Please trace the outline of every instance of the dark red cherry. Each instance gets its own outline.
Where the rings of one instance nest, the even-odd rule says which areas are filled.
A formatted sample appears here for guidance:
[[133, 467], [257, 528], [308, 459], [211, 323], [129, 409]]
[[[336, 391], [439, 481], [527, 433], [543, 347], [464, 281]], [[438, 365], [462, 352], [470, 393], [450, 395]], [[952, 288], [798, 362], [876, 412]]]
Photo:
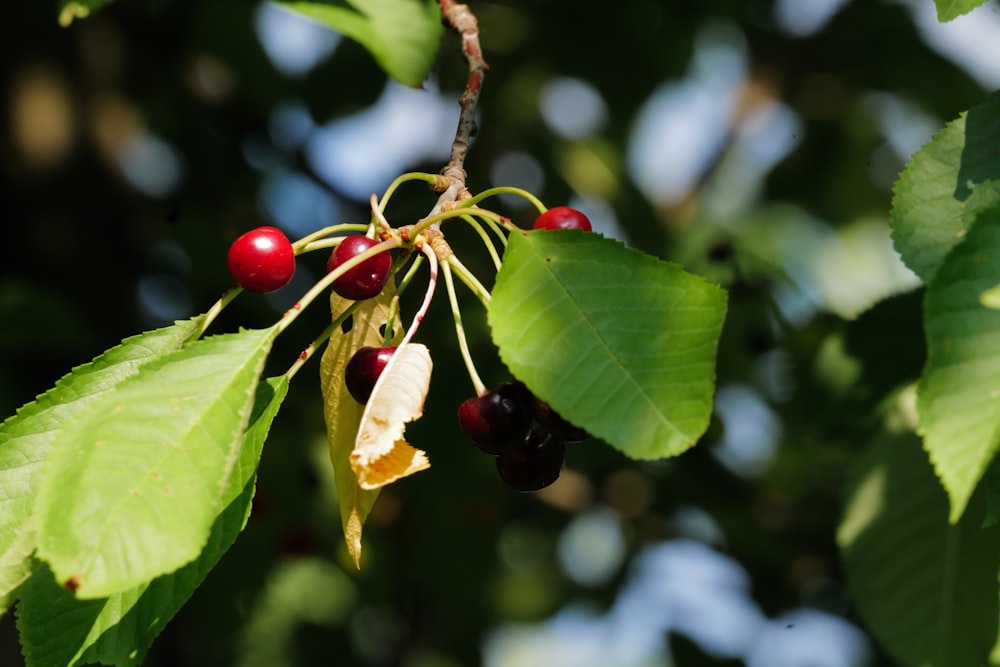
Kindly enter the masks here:
[[537, 428], [530, 431], [521, 445], [505, 452], [496, 458], [496, 466], [501, 480], [513, 490], [524, 492], [539, 490], [555, 482], [560, 475], [565, 461], [566, 447], [565, 442], [554, 434], [542, 428]]
[[588, 232], [592, 231], [592, 226], [587, 216], [577, 209], [565, 206], [558, 206], [550, 209], [538, 217], [533, 226], [534, 229], [556, 230], [559, 229], [581, 229]]
[[591, 436], [586, 430], [572, 424], [556, 412], [546, 403], [533, 396], [532, 403], [532, 409], [535, 420], [542, 426], [568, 443], [579, 442], [587, 439]]
[[[336, 293], [345, 298], [355, 300], [369, 299], [380, 293], [386, 282], [390, 272], [392, 263], [391, 254], [387, 251], [378, 254], [353, 267], [333, 282], [333, 288]], [[378, 241], [362, 235], [355, 235], [344, 238], [332, 252], [327, 264], [327, 272], [332, 271], [359, 254], [378, 244]]]
[[296, 267], [294, 249], [285, 234], [275, 227], [263, 226], [247, 232], [236, 239], [229, 248], [227, 259], [228, 270], [233, 278], [240, 286], [249, 291], [265, 293], [275, 291], [285, 286], [291, 281]]
[[345, 368], [345, 384], [352, 397], [358, 402], [363, 404], [367, 402], [378, 379], [397, 348], [393, 347], [376, 347], [366, 346], [358, 349]]
[[521, 444], [531, 425], [532, 417], [530, 402], [531, 397], [524, 385], [519, 382], [501, 383], [491, 390], [479, 396], [468, 399], [461, 404], [458, 411], [459, 424], [466, 436], [478, 447], [489, 454], [497, 455]]

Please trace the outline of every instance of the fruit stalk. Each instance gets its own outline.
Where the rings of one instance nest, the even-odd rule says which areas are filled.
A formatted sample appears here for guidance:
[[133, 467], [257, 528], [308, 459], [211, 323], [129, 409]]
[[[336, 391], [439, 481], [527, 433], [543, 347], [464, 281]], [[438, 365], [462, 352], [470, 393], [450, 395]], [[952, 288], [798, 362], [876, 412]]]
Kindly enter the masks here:
[[462, 357], [477, 395], [483, 394], [486, 390], [485, 384], [478, 374], [473, 362], [464, 328], [455, 290], [451, 267], [451, 257], [449, 260], [443, 263], [442, 268], [456, 331], [457, 339]]

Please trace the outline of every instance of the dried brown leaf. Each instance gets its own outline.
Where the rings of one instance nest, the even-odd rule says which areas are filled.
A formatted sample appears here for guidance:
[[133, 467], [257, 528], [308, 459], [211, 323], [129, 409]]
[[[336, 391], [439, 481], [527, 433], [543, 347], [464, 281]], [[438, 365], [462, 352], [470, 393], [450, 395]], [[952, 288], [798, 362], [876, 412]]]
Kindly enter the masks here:
[[399, 347], [385, 368], [374, 388], [364, 412], [354, 449], [350, 456], [350, 461], [362, 489], [373, 490], [416, 472], [428, 468], [430, 464], [424, 452], [411, 446], [404, 438], [405, 424], [420, 418], [429, 387], [432, 365], [428, 349], [423, 344], [407, 344]]

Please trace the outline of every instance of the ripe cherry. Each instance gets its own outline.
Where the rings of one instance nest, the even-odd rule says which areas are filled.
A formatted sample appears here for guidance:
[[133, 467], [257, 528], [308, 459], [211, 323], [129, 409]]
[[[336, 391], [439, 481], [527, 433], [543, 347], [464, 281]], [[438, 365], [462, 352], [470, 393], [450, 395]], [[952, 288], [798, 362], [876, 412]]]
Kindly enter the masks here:
[[581, 229], [588, 232], [592, 231], [592, 226], [590, 221], [580, 210], [565, 206], [558, 206], [550, 209], [538, 217], [533, 226], [534, 229], [544, 229], [548, 230], [567, 229]]
[[366, 346], [358, 349], [345, 368], [345, 383], [350, 394], [358, 402], [363, 404], [367, 402], [378, 379], [396, 350], [396, 347], [376, 347]]
[[521, 445], [496, 457], [496, 466], [501, 480], [514, 490], [523, 492], [539, 490], [555, 482], [560, 475], [564, 464], [566, 451], [565, 442], [557, 436], [545, 429], [537, 428], [530, 431]]
[[235, 281], [243, 288], [250, 291], [265, 293], [275, 291], [285, 286], [291, 281], [296, 267], [294, 249], [284, 233], [275, 227], [262, 226], [245, 233], [236, 239], [230, 247], [227, 258], [228, 270]]
[[543, 427], [568, 443], [579, 442], [587, 439], [591, 436], [586, 430], [572, 424], [556, 412], [546, 403], [533, 396], [532, 409], [535, 420]]
[[482, 450], [493, 455], [498, 455], [522, 443], [531, 425], [532, 417], [530, 402], [531, 397], [526, 387], [519, 382], [501, 383], [491, 390], [479, 396], [468, 399], [459, 406], [458, 415], [460, 427], [469, 439]]
[[[345, 298], [355, 300], [369, 299], [380, 293], [386, 282], [391, 269], [392, 259], [389, 252], [382, 252], [353, 267], [333, 282], [333, 288], [336, 293]], [[359, 254], [376, 245], [378, 241], [362, 235], [355, 235], [344, 238], [332, 252], [327, 264], [327, 272], [332, 271]]]

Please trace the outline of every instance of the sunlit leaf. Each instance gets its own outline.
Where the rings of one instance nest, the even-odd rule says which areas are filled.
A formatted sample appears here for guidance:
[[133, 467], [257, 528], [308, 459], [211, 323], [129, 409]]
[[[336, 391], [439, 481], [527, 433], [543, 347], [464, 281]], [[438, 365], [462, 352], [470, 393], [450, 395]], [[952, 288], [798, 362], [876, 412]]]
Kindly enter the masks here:
[[1000, 262], [995, 261], [1000, 253], [1000, 206], [982, 214], [961, 243], [945, 259], [928, 288], [925, 303], [925, 329], [928, 345], [928, 357], [918, 395], [919, 427], [932, 462], [951, 500], [953, 521], [958, 518], [1000, 444], [1000, 311], [984, 307], [979, 300], [979, 294], [1000, 282]]
[[257, 468], [266, 434], [288, 391], [288, 377], [280, 376], [260, 383], [257, 388], [253, 414], [236, 465], [223, 498], [224, 509], [214, 523], [205, 548], [196, 560], [179, 570], [110, 597], [91, 600], [80, 600], [58, 585], [49, 570], [43, 566], [25, 587], [18, 608], [18, 624], [24, 650], [30, 664], [76, 665], [96, 662], [126, 666], [139, 665], [152, 642], [191, 595], [235, 540], [249, 516]]
[[998, 569], [1000, 565], [1000, 526], [982, 530], [983, 506], [978, 497], [957, 525], [948, 522], [948, 502], [916, 438], [906, 435], [877, 442], [860, 460], [848, 492], [847, 508], [838, 533], [849, 588], [861, 617], [885, 649], [905, 667], [979, 667], [985, 664], [998, 635]]
[[726, 307], [725, 292], [676, 266], [626, 247], [601, 235], [575, 231], [513, 232], [494, 288], [488, 318], [494, 340], [509, 371], [565, 418], [639, 460], [677, 455], [692, 446], [709, 424], [714, 388], [716, 349]]
[[439, 5], [433, 0], [327, 0], [323, 2], [282, 1], [278, 4], [305, 15], [362, 44], [371, 54], [386, 73], [405, 85], [420, 86], [430, 71], [438, 49], [442, 26]]
[[177, 350], [200, 329], [204, 316], [198, 317], [166, 327], [131, 337], [60, 379], [53, 388], [19, 410], [17, 414], [0, 425], [0, 599], [5, 610], [9, 601], [6, 596], [29, 575], [31, 566], [28, 557], [34, 550], [35, 542], [34, 528], [26, 525], [33, 511], [45, 460], [57, 436], [70, 424], [84, 418], [93, 404], [122, 381], [138, 372], [141, 367], [164, 355]]
[[87, 17], [95, 10], [112, 1], [113, 0], [60, 0], [59, 7], [59, 24], [64, 27], [68, 26], [76, 19], [82, 19]]
[[365, 408], [354, 449], [350, 456], [350, 462], [362, 489], [375, 489], [429, 467], [429, 462], [424, 452], [412, 446], [404, 440], [405, 424], [416, 420], [421, 416], [431, 377], [432, 363], [428, 349], [424, 345], [410, 343], [399, 347], [384, 369]]
[[937, 13], [937, 17], [940, 22], [946, 22], [971, 11], [975, 8], [985, 3], [988, 0], [935, 0]]
[[263, 365], [278, 330], [273, 327], [201, 339], [151, 362], [96, 401], [81, 418], [64, 426], [54, 441], [44, 472], [37, 503], [38, 552], [61, 581], [74, 588], [79, 597], [102, 597], [128, 589], [172, 571], [197, 558], [222, 507], [222, 499], [237, 460], [254, 402], [254, 394]]
[[925, 281], [929, 281], [947, 254], [964, 236], [978, 213], [1000, 202], [1000, 153], [995, 149], [1000, 143], [1000, 93], [994, 93], [949, 124], [912, 157], [895, 185], [891, 218], [893, 242], [904, 262]]
[[[345, 386], [344, 369], [358, 348], [366, 346], [379, 347], [384, 342], [381, 328], [386, 322], [390, 304], [395, 292], [391, 281], [376, 298], [359, 302], [353, 314], [349, 331], [335, 330], [330, 338], [320, 364], [320, 376], [331, 461], [333, 466], [345, 541], [349, 552], [356, 564], [360, 565], [362, 527], [378, 494], [378, 490], [366, 490], [361, 488], [350, 462], [350, 455], [354, 447], [364, 407], [353, 399]], [[343, 313], [353, 302], [331, 292], [331, 311], [335, 317]], [[397, 324], [390, 342], [395, 346], [402, 338], [402, 327]]]

